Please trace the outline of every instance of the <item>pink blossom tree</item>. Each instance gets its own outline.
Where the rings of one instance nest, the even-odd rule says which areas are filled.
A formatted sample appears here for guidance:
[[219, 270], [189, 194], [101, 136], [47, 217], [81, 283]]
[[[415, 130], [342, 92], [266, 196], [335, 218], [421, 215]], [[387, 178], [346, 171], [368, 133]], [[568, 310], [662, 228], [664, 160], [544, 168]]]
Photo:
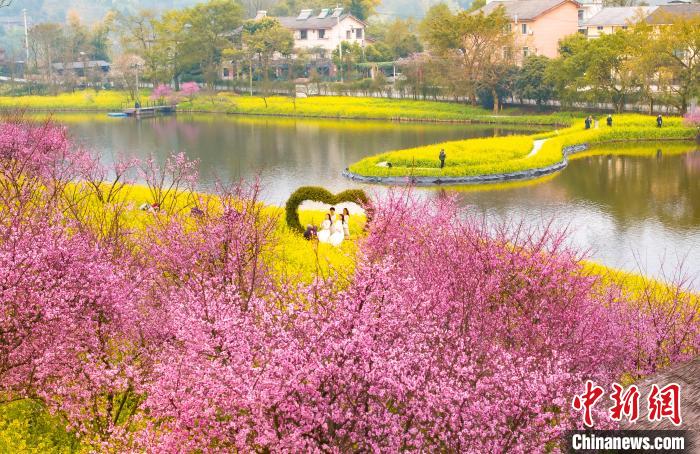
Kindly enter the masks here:
[[[579, 255], [564, 246], [563, 237], [552, 232], [507, 235], [504, 229], [495, 235], [473, 219], [463, 219], [452, 202], [434, 204], [397, 197], [381, 201], [362, 249], [351, 283], [319, 282], [311, 286], [280, 286], [267, 279], [252, 296], [225, 272], [206, 277], [208, 254], [188, 252], [196, 261], [184, 270], [169, 269], [165, 274], [179, 282], [186, 276], [191, 285], [173, 287], [167, 298], [173, 339], [164, 346], [145, 404], [149, 415], [156, 416], [158, 430], [149, 431], [145, 442], [166, 450], [196, 449], [213, 444], [222, 450], [354, 450], [441, 449], [470, 452], [516, 450], [528, 452], [558, 441], [563, 431], [580, 424], [568, 401], [588, 378], [606, 384], [626, 372], [639, 373], [636, 336], [629, 326], [649, 327], [647, 315], [639, 317], [638, 308], [622, 297], [620, 291], [584, 274]], [[697, 319], [676, 318], [656, 344], [683, 344], [686, 352], [698, 350]], [[210, 248], [204, 239], [184, 242], [171, 250], [227, 251], [227, 266], [239, 260], [251, 240]], [[681, 359], [680, 351], [644, 350], [645, 361], [661, 365]], [[610, 422], [600, 421], [599, 427], [613, 426]], [[675, 314], [690, 309], [670, 309]]]
[[63, 129], [47, 123], [34, 124], [19, 117], [0, 122], [0, 183], [2, 187], [0, 204], [0, 334], [0, 400], [25, 398], [41, 400], [50, 411], [65, 415], [70, 429], [83, 436], [87, 443], [105, 444], [119, 439], [120, 425], [134, 415], [143, 372], [148, 365], [149, 337], [155, 331], [147, 327], [149, 310], [144, 303], [138, 283], [142, 281], [141, 270], [127, 253], [125, 235], [102, 236], [96, 233], [94, 220], [85, 207], [100, 201], [92, 191], [95, 186], [79, 184], [76, 179], [93, 171], [96, 167], [92, 158], [70, 144]]
[[686, 123], [697, 128], [698, 132], [696, 137], [700, 142], [700, 108], [697, 107], [685, 114], [684, 119]]
[[169, 85], [164, 84], [160, 84], [153, 90], [150, 96], [150, 99], [162, 102], [171, 98], [173, 94], [172, 90]]
[[186, 82], [180, 85], [180, 94], [188, 99], [188, 101], [192, 102], [200, 90], [200, 86], [195, 82]]
[[[460, 211], [451, 198], [425, 202], [408, 192], [392, 193], [371, 205], [377, 207], [359, 249], [353, 274], [318, 278], [308, 285], [280, 276], [275, 266], [279, 250], [278, 219], [258, 201], [258, 186], [221, 189], [216, 198], [195, 195], [197, 168], [185, 155], [173, 155], [162, 169], [152, 161], [122, 160], [110, 171], [68, 141], [64, 130], [48, 123], [34, 124], [20, 118], [0, 122], [0, 399], [35, 399], [62, 416], [84, 445], [93, 450], [173, 452], [192, 451], [387, 451], [532, 452], [556, 447], [563, 431], [582, 425], [569, 403], [587, 379], [605, 386], [624, 375], [639, 377], [699, 354], [700, 328], [697, 297], [682, 290], [650, 283], [635, 293], [584, 271], [580, 253], [566, 246], [565, 235], [549, 230], [537, 231], [509, 225], [493, 228]], [[121, 182], [137, 166], [153, 197], [168, 205], [167, 213], [145, 218], [137, 233], [128, 227], [131, 213], [120, 201]], [[202, 214], [192, 217], [182, 208], [196, 205]], [[598, 427], [615, 427], [610, 421], [598, 417]]]

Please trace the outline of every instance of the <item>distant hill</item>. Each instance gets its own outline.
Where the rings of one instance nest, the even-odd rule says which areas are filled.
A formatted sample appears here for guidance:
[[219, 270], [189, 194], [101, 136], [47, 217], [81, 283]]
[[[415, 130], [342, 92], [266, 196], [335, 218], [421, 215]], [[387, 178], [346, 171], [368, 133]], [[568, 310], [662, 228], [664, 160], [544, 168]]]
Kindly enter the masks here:
[[136, 11], [146, 8], [157, 10], [163, 10], [188, 6], [198, 3], [199, 0], [13, 0], [12, 4], [8, 7], [0, 9], [0, 17], [11, 17], [21, 15], [22, 9], [26, 8], [28, 16], [30, 16], [33, 22], [41, 22], [48, 21], [63, 22], [70, 10], [76, 11], [84, 22], [93, 22], [102, 18], [111, 9], [122, 11]]
[[382, 0], [381, 4], [377, 9], [377, 16], [390, 20], [394, 18], [406, 19], [409, 18], [422, 19], [429, 8], [440, 3], [446, 3], [452, 10], [463, 9], [468, 9], [473, 0]]
[[[12, 4], [8, 7], [0, 9], [0, 19], [4, 17], [19, 17], [23, 8], [26, 8], [32, 22], [43, 22], [47, 21], [62, 22], [66, 19], [67, 13], [72, 10], [78, 13], [82, 20], [89, 23], [99, 20], [110, 10], [127, 11], [135, 12], [141, 9], [147, 8], [159, 11], [190, 6], [202, 0], [13, 0]], [[434, 4], [443, 2], [448, 4], [451, 8], [467, 7], [473, 0], [384, 0], [377, 11], [379, 16], [386, 19], [415, 17], [419, 19], [423, 17], [428, 8]], [[242, 0], [247, 10], [254, 10], [256, 5], [260, 5], [263, 9], [272, 2], [268, 0]], [[329, 0], [329, 5], [335, 5], [334, 0]]]

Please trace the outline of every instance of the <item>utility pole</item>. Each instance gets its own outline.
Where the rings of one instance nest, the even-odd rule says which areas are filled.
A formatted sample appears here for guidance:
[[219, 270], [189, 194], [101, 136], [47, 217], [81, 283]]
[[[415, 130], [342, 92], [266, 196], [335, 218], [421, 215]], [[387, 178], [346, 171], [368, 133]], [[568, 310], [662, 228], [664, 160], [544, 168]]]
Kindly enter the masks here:
[[22, 10], [23, 14], [24, 25], [25, 41], [26, 58], [25, 65], [25, 71], [27, 67], [28, 69], [29, 61], [29, 49], [28, 28], [28, 24], [27, 19], [26, 8]]
[[340, 22], [340, 14], [337, 10], [340, 6], [336, 5], [336, 12], [337, 12], [336, 16], [339, 36], [339, 66], [340, 82], [342, 83], [344, 82], [343, 78], [342, 61], [343, 56], [342, 55], [342, 31], [341, 31], [339, 26]]

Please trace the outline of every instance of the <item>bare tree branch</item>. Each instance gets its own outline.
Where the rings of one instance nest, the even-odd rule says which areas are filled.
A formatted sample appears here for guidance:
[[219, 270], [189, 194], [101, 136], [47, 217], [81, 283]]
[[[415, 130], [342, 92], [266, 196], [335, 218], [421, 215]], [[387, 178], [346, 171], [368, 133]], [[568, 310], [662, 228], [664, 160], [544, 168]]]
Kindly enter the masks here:
[[6, 7], [11, 5], [12, 1], [13, 0], [0, 0], [0, 8]]

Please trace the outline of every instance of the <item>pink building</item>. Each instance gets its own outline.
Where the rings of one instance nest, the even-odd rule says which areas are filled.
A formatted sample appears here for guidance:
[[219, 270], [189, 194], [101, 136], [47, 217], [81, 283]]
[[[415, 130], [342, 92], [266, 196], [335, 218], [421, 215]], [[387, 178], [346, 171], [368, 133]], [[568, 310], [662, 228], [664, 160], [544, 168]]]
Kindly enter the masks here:
[[529, 55], [541, 55], [551, 58], [558, 57], [558, 43], [564, 37], [578, 32], [579, 14], [581, 4], [573, 0], [496, 0], [488, 3], [479, 10], [488, 15], [499, 7], [505, 8], [506, 14], [512, 21], [511, 26], [516, 38], [517, 54], [524, 58]]

